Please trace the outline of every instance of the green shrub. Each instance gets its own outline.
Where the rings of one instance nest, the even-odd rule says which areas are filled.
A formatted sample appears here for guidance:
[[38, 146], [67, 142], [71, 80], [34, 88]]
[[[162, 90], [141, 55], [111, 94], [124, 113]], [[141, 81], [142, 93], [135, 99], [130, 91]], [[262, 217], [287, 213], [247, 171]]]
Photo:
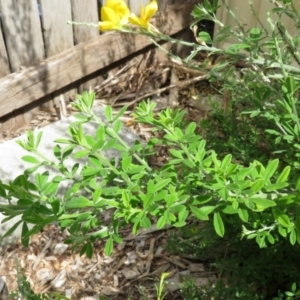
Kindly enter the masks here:
[[[297, 292], [294, 282], [299, 283], [298, 265], [293, 263], [299, 250], [300, 238], [300, 222], [299, 137], [300, 133], [299, 108], [300, 67], [291, 65], [292, 61], [299, 65], [300, 57], [298, 52], [299, 38], [289, 36], [281, 20], [283, 13], [299, 24], [299, 14], [292, 2], [284, 0], [272, 10], [280, 17], [275, 23], [268, 15], [271, 32], [256, 27], [246, 31], [238, 21], [235, 29], [223, 25], [215, 40], [234, 35], [237, 39], [237, 43], [224, 50], [175, 40], [152, 29], [140, 32], [153, 38], [154, 44], [156, 38], [179, 43], [192, 47], [191, 55], [183, 61], [194, 68], [192, 58], [200, 51], [208, 51], [213, 55], [223, 55], [225, 59], [208, 73], [212, 84], [217, 82], [222, 90], [230, 91], [231, 99], [229, 109], [225, 112], [217, 111], [205, 122], [200, 134], [200, 124], [185, 122], [184, 111], [167, 109], [156, 114], [154, 110], [155, 104], [150, 101], [139, 103], [133, 114], [137, 122], [151, 125], [154, 130], [161, 132], [160, 138], [153, 138], [147, 143], [137, 142], [131, 147], [118, 135], [123, 125], [119, 119], [126, 109], [125, 106], [115, 117], [110, 106], [105, 108], [106, 124], [92, 112], [94, 93], [85, 93], [73, 104], [82, 112], [69, 129], [70, 139], [59, 139], [53, 149], [57, 161], [51, 161], [37, 150], [42, 136], [28, 132], [27, 140], [18, 142], [21, 146], [33, 154], [22, 158], [33, 165], [25, 173], [9, 183], [0, 182], [0, 196], [8, 202], [0, 205], [0, 212], [7, 216], [6, 221], [19, 214], [23, 218], [5, 234], [9, 235], [21, 224], [23, 245], [28, 245], [29, 237], [48, 224], [57, 222], [62, 229], [67, 228], [71, 235], [64, 242], [71, 244], [89, 257], [93, 256], [93, 242], [99, 239], [106, 239], [105, 254], [111, 254], [114, 244], [122, 241], [119, 230], [130, 223], [134, 234], [141, 228], [149, 229], [154, 222], [159, 230], [167, 225], [188, 230], [187, 221], [192, 220], [210, 232], [210, 238], [199, 232], [199, 240], [194, 248], [195, 254], [207, 255], [212, 246], [228, 244], [228, 256], [222, 256], [222, 251], [217, 251], [210, 259], [213, 267], [229, 276], [237, 284], [224, 289], [221, 281], [215, 290], [219, 299], [246, 299], [250, 294], [253, 299], [262, 299], [263, 295], [292, 298]], [[217, 21], [214, 14], [218, 2], [205, 0], [203, 5], [196, 6], [193, 12], [196, 22], [206, 19]], [[147, 161], [158, 145], [168, 149], [168, 159], [159, 169]], [[83, 124], [94, 121], [98, 126], [95, 135], [86, 135]], [[115, 148], [120, 154], [120, 159], [107, 159], [102, 151]], [[61, 174], [52, 178], [50, 172], [38, 172], [39, 168], [47, 164]], [[71, 183], [62, 197], [58, 191], [64, 181]], [[112, 219], [108, 222], [102, 217], [106, 210], [113, 210]], [[239, 75], [236, 71], [236, 64], [241, 60], [246, 64]], [[70, 169], [65, 162], [69, 156], [78, 161]], [[210, 288], [201, 291], [203, 297], [212, 293]], [[287, 289], [292, 286], [292, 292], [281, 293], [282, 288]], [[79, 162], [83, 157], [86, 162], [82, 168]], [[276, 282], [271, 289], [265, 286]], [[262, 263], [267, 263], [269, 268], [263, 268]], [[184, 247], [194, 246], [190, 241]], [[272, 267], [280, 271], [272, 273]], [[30, 173], [35, 177], [29, 180]]]

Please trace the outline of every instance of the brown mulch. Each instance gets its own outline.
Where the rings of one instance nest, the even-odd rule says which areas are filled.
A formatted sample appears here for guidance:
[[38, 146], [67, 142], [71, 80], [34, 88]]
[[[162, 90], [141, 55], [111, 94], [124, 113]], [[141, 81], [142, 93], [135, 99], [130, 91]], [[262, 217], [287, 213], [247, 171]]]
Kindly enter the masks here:
[[[104, 241], [97, 241], [94, 246], [94, 254], [92, 260], [79, 255], [80, 250], [72, 252], [71, 247], [64, 244], [63, 240], [69, 233], [61, 232], [58, 226], [52, 225], [32, 237], [28, 248], [25, 248], [19, 243], [8, 248], [0, 254], [0, 299], [7, 299], [7, 293], [17, 289], [18, 268], [23, 271], [33, 290], [37, 293], [59, 292], [72, 299], [99, 299], [99, 296], [104, 296], [108, 299], [129, 299], [156, 299], [156, 293], [155, 286], [163, 272], [169, 273], [167, 280], [166, 299], [180, 299], [179, 284], [188, 276], [195, 278], [197, 284], [202, 285], [217, 278], [215, 274], [207, 272], [203, 264], [190, 259], [170, 255], [165, 249], [166, 242], [173, 229], [156, 230], [154, 226], [151, 230], [141, 232], [136, 236], [132, 236], [129, 229], [122, 232], [123, 243], [116, 246], [111, 257], [104, 256]], [[157, 103], [156, 111], [170, 107], [174, 108], [179, 107], [186, 109], [190, 120], [198, 121], [209, 114], [212, 108], [208, 95], [215, 95], [219, 93], [209, 85], [205, 72], [188, 68], [178, 61], [165, 61], [155, 66], [151, 65], [151, 51], [148, 56], [141, 60], [134, 60], [118, 71], [109, 75], [107, 79], [99, 86], [95, 87], [97, 98], [94, 105], [112, 105], [115, 110], [124, 105], [129, 105], [129, 109], [123, 117], [124, 124], [131, 128], [140, 136], [146, 140], [153, 136], [150, 128], [135, 123], [130, 114], [134, 108], [141, 100], [149, 98]], [[62, 111], [66, 112], [63, 118], [75, 112], [69, 103], [56, 114], [42, 111], [31, 121], [29, 128], [15, 132], [8, 133], [2, 142], [22, 134], [30, 129], [42, 127], [59, 119]], [[228, 95], [219, 95], [219, 105], [225, 109], [228, 105]], [[158, 166], [164, 159], [162, 151], [156, 158]]]

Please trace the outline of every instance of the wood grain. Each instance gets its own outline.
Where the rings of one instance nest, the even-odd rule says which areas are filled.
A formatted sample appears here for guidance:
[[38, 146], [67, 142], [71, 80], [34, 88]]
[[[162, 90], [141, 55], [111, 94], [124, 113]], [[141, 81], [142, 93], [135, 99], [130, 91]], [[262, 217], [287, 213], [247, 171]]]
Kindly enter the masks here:
[[[86, 1], [78, 0], [71, 0], [72, 12], [72, 20], [76, 22], [86, 22], [91, 23], [98, 24], [99, 20], [98, 4], [96, 0], [84, 0]], [[74, 41], [76, 45], [80, 43], [85, 43], [94, 38], [100, 35], [99, 29], [91, 26], [87, 26], [81, 25], [82, 26], [73, 25]], [[82, 94], [82, 91], [87, 90], [96, 86], [99, 81], [97, 77], [92, 79], [82, 79], [80, 84], [78, 87], [78, 92]]]
[[9, 74], [10, 72], [9, 62], [5, 45], [3, 38], [2, 29], [0, 25], [0, 78], [5, 76]]
[[[86, 0], [84, 1], [80, 0], [71, 0], [72, 12], [72, 20], [76, 22], [84, 22], [93, 23], [97, 24], [99, 22], [98, 5], [97, 0]], [[74, 41], [75, 45], [80, 43], [85, 42], [99, 35], [99, 31], [98, 28], [86, 26], [82, 25], [82, 26], [73, 25]]]
[[70, 48], [74, 45], [73, 38], [72, 26], [68, 25], [67, 22], [68, 20], [72, 20], [71, 7], [70, 0], [50, 0], [40, 0], [42, 11], [42, 27], [44, 36], [46, 52], [46, 56], [50, 57], [57, 54]]
[[[43, 40], [39, 15], [38, 8], [36, 0], [13, 0], [9, 1], [5, 0], [0, 0], [0, 9], [1, 13], [5, 39], [7, 48], [7, 52], [10, 62], [10, 67], [13, 72], [19, 71], [25, 67], [35, 65], [42, 61], [45, 57]], [[2, 122], [2, 131], [10, 131], [25, 125], [28, 120], [32, 118], [34, 110], [30, 113], [26, 113], [22, 110], [19, 114], [13, 115], [7, 120]]]
[[[123, 34], [117, 33], [107, 33], [96, 38], [87, 43], [78, 45], [66, 51], [46, 60], [36, 67], [31, 67], [21, 72], [9, 75], [0, 80], [0, 116], [3, 116], [36, 100], [60, 89], [79, 80], [84, 77], [110, 65], [150, 45], [151, 41], [146, 37], [138, 35]], [[176, 5], [169, 8], [165, 14], [158, 16], [157, 23], [162, 25], [158, 28], [163, 32], [170, 35], [175, 34], [190, 25], [191, 20], [190, 13], [194, 6], [198, 1], [192, 0], [181, 6]]]
[[[72, 20], [71, 4], [71, 0], [50, 0], [40, 0], [42, 12], [42, 25], [45, 43], [46, 53], [46, 57], [51, 57], [73, 47], [74, 43], [73, 34], [73, 29], [71, 25], [67, 24], [67, 20]], [[54, 92], [54, 94], [49, 96], [49, 101], [44, 104], [42, 108], [49, 111], [55, 111], [59, 109], [60, 105], [59, 99], [61, 94]], [[63, 96], [66, 100], [73, 95], [77, 95], [77, 89], [73, 87], [68, 94], [64, 93]]]
[[44, 59], [44, 48], [41, 27], [37, 4], [36, 0], [13, 0], [9, 1], [5, 0], [0, 0], [0, 7], [8, 55], [10, 59], [11, 68], [13, 72], [20, 71], [21, 67], [31, 66], [38, 63]]

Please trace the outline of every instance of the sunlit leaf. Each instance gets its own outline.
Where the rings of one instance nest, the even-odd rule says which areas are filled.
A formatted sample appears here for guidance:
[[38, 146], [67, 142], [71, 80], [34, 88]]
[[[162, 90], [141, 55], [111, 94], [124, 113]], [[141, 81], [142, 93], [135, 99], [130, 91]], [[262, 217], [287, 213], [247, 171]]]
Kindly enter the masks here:
[[225, 232], [224, 224], [221, 216], [219, 212], [215, 212], [213, 218], [213, 222], [216, 233], [221, 237], [223, 237]]

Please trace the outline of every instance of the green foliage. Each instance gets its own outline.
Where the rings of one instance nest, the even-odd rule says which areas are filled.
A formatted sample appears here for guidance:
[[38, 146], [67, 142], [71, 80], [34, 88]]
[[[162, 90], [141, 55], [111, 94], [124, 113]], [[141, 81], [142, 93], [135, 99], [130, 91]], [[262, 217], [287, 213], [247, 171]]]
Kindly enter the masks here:
[[[292, 243], [299, 230], [293, 208], [297, 206], [297, 191], [288, 183], [289, 165], [280, 172], [278, 169], [279, 160], [272, 160], [265, 166], [254, 160], [248, 167], [233, 162], [230, 153], [221, 160], [213, 150], [206, 151], [204, 139], [195, 133], [196, 123], [191, 123], [184, 128], [183, 112], [178, 110], [173, 111], [168, 109], [159, 113], [157, 117], [152, 116], [153, 103], [141, 103], [134, 114], [138, 122], [150, 124], [165, 133], [164, 138], [152, 140], [145, 146], [138, 142], [132, 146], [127, 145], [118, 134], [122, 124], [118, 119], [112, 120], [110, 107], [106, 109], [106, 117], [112, 126], [107, 126], [89, 110], [73, 124], [69, 128], [70, 140], [58, 140], [58, 144], [53, 148], [57, 162], [51, 162], [38, 151], [37, 147], [40, 136], [36, 137], [29, 131], [27, 141], [19, 142], [23, 147], [37, 156], [29, 159], [34, 166], [9, 184], [1, 184], [4, 196], [9, 202], [1, 205], [1, 211], [8, 216], [5, 221], [16, 215], [22, 215], [22, 240], [25, 246], [30, 236], [48, 224], [57, 221], [62, 228], [68, 228], [71, 235], [65, 242], [74, 244], [75, 247], [82, 245], [81, 253], [91, 257], [93, 253], [92, 242], [100, 238], [108, 238], [105, 249], [107, 254], [112, 252], [113, 243], [123, 241], [118, 234], [118, 229], [128, 223], [132, 223], [134, 234], [140, 227], [149, 228], [156, 217], [158, 229], [168, 225], [179, 227], [185, 226], [187, 218], [191, 215], [200, 220], [212, 220], [217, 234], [223, 236], [226, 229], [222, 220], [226, 214], [233, 214], [247, 224], [251, 231], [244, 230], [244, 234], [251, 238], [255, 237], [261, 247], [265, 246], [266, 237], [271, 242], [278, 234], [276, 229], [281, 228], [280, 234], [289, 237]], [[167, 145], [170, 149], [170, 160], [159, 170], [155, 170], [147, 163], [146, 158], [156, 144]], [[94, 137], [85, 134], [83, 124], [91, 120], [100, 124]], [[108, 160], [100, 151], [111, 148], [120, 150], [120, 161]], [[86, 164], [81, 168], [77, 161], [69, 170], [64, 162], [72, 153], [74, 160], [87, 156]], [[36, 170], [43, 165], [53, 166], [60, 174], [51, 179], [49, 172], [37, 173]], [[101, 218], [102, 212], [114, 208], [115, 212], [111, 224], [106, 224]], [[71, 183], [62, 197], [58, 193], [60, 184], [68, 179]], [[28, 175], [35, 171], [34, 182], [30, 181]], [[86, 100], [77, 102], [77, 106], [83, 105]], [[32, 229], [28, 229], [29, 223], [34, 225]], [[292, 191], [286, 196], [287, 189]], [[84, 111], [87, 106], [81, 106]], [[18, 201], [12, 202], [12, 197]], [[11, 234], [13, 228], [6, 234]]]
[[181, 286], [181, 292], [183, 299], [188, 300], [208, 300], [212, 299], [225, 300], [230, 299], [235, 300], [239, 299], [240, 300], [247, 300], [251, 299], [256, 300], [260, 300], [264, 299], [257, 295], [255, 295], [250, 291], [248, 287], [242, 287], [246, 289], [242, 290], [240, 286], [239, 287], [235, 286], [236, 287], [227, 286], [221, 281], [217, 282], [214, 287], [212, 284], [201, 288], [196, 286], [193, 279], [187, 279]]
[[[300, 191], [299, 168], [300, 131], [299, 110], [300, 69], [299, 36], [292, 37], [285, 28], [282, 19], [283, 14], [295, 22], [295, 28], [299, 28], [300, 20], [299, 14], [292, 1], [278, 1], [272, 12], [278, 15], [278, 21], [271, 20], [270, 13], [266, 15], [271, 31], [262, 26], [246, 29], [223, 1], [236, 23], [234, 27], [226, 26], [216, 19], [217, 1], [205, 1], [194, 8], [195, 23], [205, 19], [220, 24], [221, 30], [213, 40], [219, 41], [235, 36], [236, 42], [225, 50], [184, 42], [177, 42], [192, 47], [191, 54], [183, 62], [189, 65], [200, 50], [209, 51], [211, 55], [220, 54], [225, 58], [209, 72], [209, 80], [221, 93], [227, 91], [230, 95], [230, 104], [226, 111], [216, 109], [201, 125], [193, 122], [188, 123], [182, 110], [169, 108], [154, 114], [155, 103], [148, 101], [139, 104], [133, 114], [137, 122], [149, 125], [162, 134], [146, 143], [138, 141], [129, 146], [120, 136], [122, 125], [120, 118], [125, 111], [125, 106], [115, 116], [110, 105], [105, 108], [105, 123], [92, 112], [94, 94], [86, 92], [79, 96], [74, 106], [82, 112], [77, 116], [77, 121], [69, 126], [69, 139], [58, 139], [53, 147], [55, 160], [51, 160], [38, 150], [42, 135], [28, 132], [27, 140], [17, 142], [30, 153], [21, 158], [32, 166], [10, 183], [0, 182], [0, 196], [8, 201], [0, 206], [0, 212], [6, 216], [4, 223], [19, 215], [21, 219], [4, 236], [10, 235], [18, 226], [22, 226], [22, 243], [27, 246], [31, 235], [39, 231], [48, 224], [57, 222], [62, 229], [67, 228], [70, 234], [65, 243], [72, 244], [74, 249], [80, 248], [80, 255], [93, 256], [93, 243], [99, 239], [105, 239], [105, 254], [111, 254], [115, 243], [123, 242], [119, 230], [128, 224], [132, 224], [132, 231], [135, 235], [141, 227], [148, 229], [155, 223], [158, 230], [168, 225], [181, 229], [188, 238], [182, 243], [177, 243], [177, 250], [188, 251], [206, 258], [216, 270], [231, 282], [229, 286], [220, 280], [214, 288], [196, 289], [189, 280], [181, 289], [187, 299], [264, 299], [268, 296], [277, 299], [297, 299], [299, 292], [297, 288], [300, 281], [297, 260], [300, 245]], [[148, 158], [155, 153], [157, 145], [168, 149], [168, 159], [159, 169], [148, 163]], [[93, 122], [98, 126], [94, 135], [86, 134], [84, 123]], [[109, 159], [102, 153], [110, 149], [118, 151], [119, 157]], [[112, 219], [107, 223], [103, 215], [108, 209], [113, 211]], [[56, 173], [38, 171], [44, 166], [52, 168]], [[201, 227], [201, 231], [187, 225], [190, 220]], [[205, 42], [210, 42], [206, 34], [200, 33], [199, 37]], [[174, 42], [172, 38], [159, 34], [159, 38]], [[74, 166], [68, 167], [66, 162], [72, 156]], [[66, 181], [69, 185], [64, 193], [59, 193]], [[158, 297], [162, 298], [162, 280], [158, 289]], [[255, 9], [250, 4], [250, 8], [256, 17]]]
[[[266, 295], [271, 296], [277, 295], [277, 290], [288, 290], [293, 282], [299, 282], [300, 278], [298, 270], [300, 266], [297, 262], [300, 245], [292, 245], [281, 238], [277, 239], [275, 244], [264, 248], [258, 248], [255, 240], [240, 240], [239, 224], [235, 221], [234, 216], [230, 216], [225, 219], [225, 225], [228, 229], [223, 238], [218, 237], [213, 235], [214, 229], [212, 224], [200, 222], [181, 229], [174, 232], [170, 238], [167, 245], [167, 250], [175, 255], [182, 254], [193, 254], [193, 259], [204, 262], [211, 274], [218, 274], [219, 281], [213, 286], [186, 288], [185, 299], [209, 299], [214, 296], [215, 299], [238, 299], [237, 291], [241, 299], [253, 299], [265, 299]], [[188, 293], [194, 289], [195, 297], [188, 297]], [[189, 281], [189, 286], [194, 284]], [[207, 294], [206, 298], [203, 296]]]

